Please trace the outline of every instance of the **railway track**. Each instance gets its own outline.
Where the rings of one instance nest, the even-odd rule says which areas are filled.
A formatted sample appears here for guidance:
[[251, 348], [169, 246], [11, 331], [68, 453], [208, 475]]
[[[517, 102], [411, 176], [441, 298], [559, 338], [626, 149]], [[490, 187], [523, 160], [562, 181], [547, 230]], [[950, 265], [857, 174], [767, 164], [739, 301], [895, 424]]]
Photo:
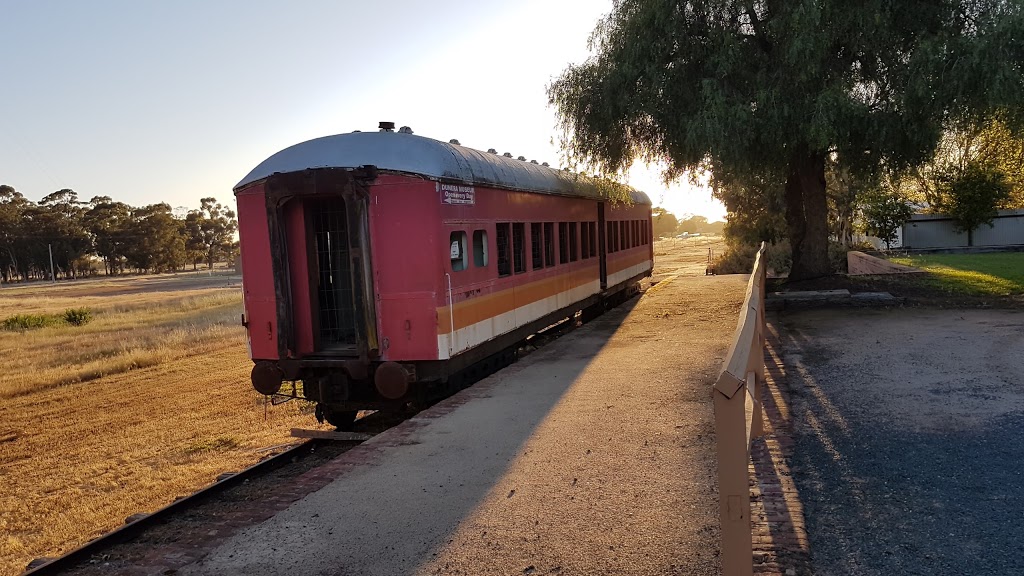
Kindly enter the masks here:
[[[302, 442], [237, 473], [226, 473], [211, 485], [189, 496], [178, 500], [150, 514], [138, 514], [128, 518], [125, 525], [94, 540], [60, 557], [52, 559], [39, 559], [30, 564], [23, 576], [37, 576], [66, 573], [75, 569], [95, 566], [109, 560], [113, 548], [130, 542], [150, 530], [167, 525], [177, 517], [189, 513], [202, 514], [203, 506], [234, 488], [240, 487], [258, 478], [269, 476], [273, 472], [292, 467], [294, 473], [297, 464], [325, 447], [330, 441], [313, 439]], [[332, 450], [335, 454], [343, 452]]]
[[[239, 510], [271, 499], [280, 510], [321, 487], [310, 485], [306, 491], [293, 489], [291, 480], [357, 446], [366, 440], [343, 440], [314, 438], [286, 448], [281, 452], [238, 472], [222, 474], [212, 485], [148, 514], [139, 514], [129, 517], [124, 525], [85, 544], [60, 557], [36, 559], [29, 565], [21, 576], [39, 576], [59, 574], [86, 576], [115, 573], [153, 574], [151, 565], [141, 570], [135, 568], [152, 560], [153, 556], [162, 554], [165, 560], [162, 570], [156, 573], [173, 574], [180, 567], [205, 554], [202, 548], [247, 526], [264, 520], [257, 514], [249, 514], [239, 521]], [[553, 325], [521, 342], [515, 350], [520, 357], [570, 332], [590, 318], [583, 314]], [[375, 412], [356, 421], [353, 431], [368, 439], [414, 416], [415, 412], [403, 413]], [[460, 389], [468, 387], [495, 371], [490, 369], [464, 381]], [[279, 510], [260, 506], [270, 517]], [[209, 530], [209, 526], [224, 526], [227, 530]], [[290, 488], [283, 497], [280, 492], [283, 487]]]

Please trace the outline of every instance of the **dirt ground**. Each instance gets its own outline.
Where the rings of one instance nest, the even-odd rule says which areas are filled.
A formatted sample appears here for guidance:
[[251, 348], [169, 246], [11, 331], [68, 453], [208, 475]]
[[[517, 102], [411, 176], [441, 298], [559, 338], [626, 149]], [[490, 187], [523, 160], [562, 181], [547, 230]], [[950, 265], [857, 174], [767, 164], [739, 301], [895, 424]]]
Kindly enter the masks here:
[[782, 314], [785, 366], [798, 428], [792, 468], [804, 507], [816, 574], [1018, 574], [1024, 549], [1024, 528], [1020, 514], [1024, 499], [1021, 464], [1024, 460], [1024, 313], [1012, 310], [901, 308], [882, 310], [817, 310]]
[[[229, 323], [174, 360], [86, 381], [18, 393], [0, 404], [0, 575], [16, 575], [35, 557], [57, 556], [121, 525], [128, 515], [152, 511], [211, 483], [220, 473], [253, 465], [269, 453], [265, 448], [292, 442], [290, 427], [315, 425], [312, 415], [299, 413], [297, 403], [265, 409], [262, 398], [252, 390], [243, 328], [235, 320], [241, 313], [241, 297]], [[134, 309], [140, 325], [109, 335], [102, 316], [80, 331], [66, 329], [50, 338], [38, 331], [0, 334], [0, 366], [5, 374], [17, 374], [31, 356], [41, 369], [114, 345], [117, 338], [133, 343], [137, 331], [181, 330], [172, 326], [160, 327], [166, 320], [166, 310], [151, 318], [148, 314], [155, 302], [195, 300], [203, 304], [211, 291], [239, 291], [238, 277], [183, 274], [40, 284], [0, 289], [0, 316], [81, 305], [102, 311]], [[221, 307], [195, 309], [189, 322], [204, 322], [203, 313], [222, 315]], [[48, 340], [55, 344], [49, 352], [42, 350]]]
[[655, 266], [652, 280], [656, 281], [676, 275], [704, 275], [709, 261], [709, 252], [716, 256], [725, 248], [724, 238], [718, 236], [681, 238], [672, 238], [655, 241]]

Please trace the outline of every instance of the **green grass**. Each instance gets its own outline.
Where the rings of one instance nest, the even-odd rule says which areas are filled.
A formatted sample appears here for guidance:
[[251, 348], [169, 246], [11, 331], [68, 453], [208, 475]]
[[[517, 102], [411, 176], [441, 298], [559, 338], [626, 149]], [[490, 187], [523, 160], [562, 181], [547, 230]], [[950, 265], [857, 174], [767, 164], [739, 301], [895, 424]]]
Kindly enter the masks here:
[[997, 253], [963, 254], [932, 254], [889, 258], [894, 262], [915, 267], [929, 272], [928, 278], [923, 280], [934, 287], [953, 294], [988, 296], [996, 296], [1024, 294], [1024, 252], [1001, 252]]

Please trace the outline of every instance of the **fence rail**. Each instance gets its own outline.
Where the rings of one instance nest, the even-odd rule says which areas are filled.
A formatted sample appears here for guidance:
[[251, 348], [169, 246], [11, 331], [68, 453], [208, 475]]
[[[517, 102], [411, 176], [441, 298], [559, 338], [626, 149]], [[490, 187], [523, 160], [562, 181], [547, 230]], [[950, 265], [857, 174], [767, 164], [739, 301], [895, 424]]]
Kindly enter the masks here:
[[764, 258], [765, 244], [761, 244], [749, 279], [736, 330], [721, 372], [712, 392], [717, 442], [722, 567], [724, 576], [750, 576], [753, 571], [753, 561], [748, 474], [751, 441], [762, 434], [761, 388], [765, 377], [764, 354], [765, 329], [764, 308], [766, 273]]

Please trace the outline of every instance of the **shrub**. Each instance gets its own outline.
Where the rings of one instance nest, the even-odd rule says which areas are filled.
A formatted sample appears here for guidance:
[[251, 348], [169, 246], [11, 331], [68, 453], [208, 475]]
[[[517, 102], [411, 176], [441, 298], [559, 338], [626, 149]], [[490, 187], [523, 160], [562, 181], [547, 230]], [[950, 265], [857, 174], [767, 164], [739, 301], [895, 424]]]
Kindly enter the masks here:
[[[748, 273], [752, 272], [755, 256], [757, 251], [756, 247], [747, 245], [730, 246], [714, 261], [713, 269], [716, 274], [729, 274]], [[788, 274], [792, 264], [791, 249], [788, 240], [782, 240], [773, 244], [768, 245], [765, 252], [766, 266], [771, 274], [778, 275], [784, 275]], [[832, 273], [847, 273], [847, 258], [846, 253], [850, 249], [837, 243], [829, 242], [828, 254]]]
[[87, 308], [74, 308], [65, 310], [64, 314], [19, 314], [7, 318], [0, 323], [0, 329], [9, 331], [34, 329], [65, 324], [76, 326], [81, 326], [88, 323], [92, 318], [92, 312]]
[[87, 324], [92, 318], [92, 313], [90, 309], [86, 308], [73, 308], [65, 310], [63, 317], [64, 321], [69, 324], [75, 326], [81, 326]]
[[56, 325], [61, 321], [61, 317], [57, 315], [39, 314], [19, 314], [7, 318], [3, 321], [2, 326], [4, 330], [18, 330], [39, 328]]

